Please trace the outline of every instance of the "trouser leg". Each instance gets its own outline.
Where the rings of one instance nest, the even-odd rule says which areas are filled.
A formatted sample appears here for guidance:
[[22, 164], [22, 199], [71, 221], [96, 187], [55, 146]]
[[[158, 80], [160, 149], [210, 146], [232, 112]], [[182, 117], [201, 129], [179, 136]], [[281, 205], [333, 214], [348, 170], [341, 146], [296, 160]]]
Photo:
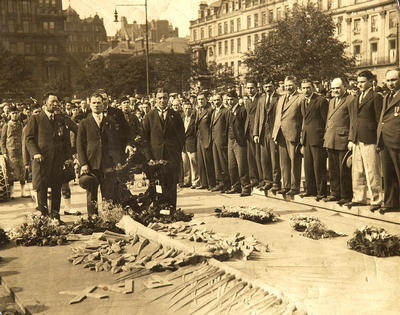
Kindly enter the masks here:
[[341, 194], [340, 193], [340, 166], [338, 154], [336, 150], [330, 149], [329, 148], [328, 153], [329, 172], [330, 186], [330, 195], [336, 197], [336, 198], [340, 198]]
[[353, 202], [357, 202], [366, 203], [366, 189], [367, 191], [366, 179], [362, 154], [361, 153], [361, 149], [359, 143], [358, 143], [353, 146], [352, 155], [352, 180], [353, 198]]
[[304, 166], [305, 176], [306, 188], [306, 192], [311, 195], [316, 195], [317, 191], [314, 167], [314, 163], [312, 151], [312, 147], [311, 146], [306, 144], [303, 148], [304, 150]]
[[188, 152], [190, 166], [191, 178], [191, 184], [194, 186], [198, 186], [199, 184], [198, 164], [197, 159], [197, 153], [195, 152]]
[[228, 148], [228, 166], [230, 178], [230, 180], [232, 188], [238, 189], [240, 185], [239, 180], [238, 166], [235, 154], [235, 150], [234, 146], [235, 144], [234, 140], [229, 139]]
[[291, 185], [291, 171], [290, 166], [291, 162], [288, 150], [286, 145], [286, 141], [281, 131], [278, 135], [279, 154], [280, 160], [280, 166], [282, 178], [282, 188], [286, 189], [290, 189]]
[[380, 192], [382, 187], [381, 182], [381, 170], [380, 166], [381, 160], [380, 162], [379, 156], [376, 150], [376, 144], [368, 144], [360, 143], [360, 149], [363, 161], [368, 190], [370, 195], [371, 205], [380, 205], [382, 201]]

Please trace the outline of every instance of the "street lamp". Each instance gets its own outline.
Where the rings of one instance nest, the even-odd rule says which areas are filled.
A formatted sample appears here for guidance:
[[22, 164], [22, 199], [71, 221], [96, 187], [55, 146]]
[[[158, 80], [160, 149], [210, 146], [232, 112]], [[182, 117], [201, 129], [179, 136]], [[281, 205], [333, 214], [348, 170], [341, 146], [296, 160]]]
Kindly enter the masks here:
[[[145, 0], [145, 4], [117, 4], [116, 7], [120, 7], [118, 6], [127, 7], [133, 7], [144, 6], [145, 8], [145, 31], [146, 47], [145, 51], [146, 65], [146, 91], [148, 96], [150, 93], [149, 72], [149, 52], [148, 31], [148, 27], [147, 6], [147, 0]], [[116, 8], [115, 9], [114, 14], [114, 18], [115, 18], [114, 22], [118, 23], [118, 13]]]

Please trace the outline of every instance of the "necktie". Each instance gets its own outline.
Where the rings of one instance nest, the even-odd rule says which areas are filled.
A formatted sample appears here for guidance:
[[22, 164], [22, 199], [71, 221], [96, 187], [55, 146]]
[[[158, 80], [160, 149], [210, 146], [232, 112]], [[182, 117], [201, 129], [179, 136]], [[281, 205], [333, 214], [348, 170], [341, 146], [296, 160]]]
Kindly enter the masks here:
[[388, 106], [392, 100], [395, 93], [394, 91], [391, 91], [388, 97]]
[[364, 92], [363, 91], [360, 95], [359, 99], [359, 103], [361, 103], [364, 96]]

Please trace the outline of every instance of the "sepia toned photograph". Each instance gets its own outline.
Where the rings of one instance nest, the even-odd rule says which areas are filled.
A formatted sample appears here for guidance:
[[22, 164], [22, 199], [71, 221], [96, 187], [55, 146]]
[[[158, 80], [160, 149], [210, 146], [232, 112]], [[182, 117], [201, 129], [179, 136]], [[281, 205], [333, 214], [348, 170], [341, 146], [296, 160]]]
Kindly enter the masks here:
[[0, 0], [0, 315], [98, 315], [213, 314], [242, 315], [351, 315], [400, 314], [400, 0]]

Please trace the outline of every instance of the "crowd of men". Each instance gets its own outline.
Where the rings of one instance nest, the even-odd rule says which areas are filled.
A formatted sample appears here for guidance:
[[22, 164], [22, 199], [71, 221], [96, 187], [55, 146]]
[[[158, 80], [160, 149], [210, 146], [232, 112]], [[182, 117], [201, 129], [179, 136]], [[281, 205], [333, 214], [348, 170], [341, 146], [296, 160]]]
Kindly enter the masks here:
[[[372, 212], [378, 211], [382, 214], [400, 209], [400, 68], [387, 71], [383, 88], [378, 86], [374, 75], [368, 70], [360, 72], [351, 86], [346, 78], [335, 78], [325, 85], [305, 79], [300, 81], [289, 75], [276, 87], [273, 81], [266, 81], [260, 86], [253, 82], [246, 83], [246, 94], [242, 98], [234, 88], [222, 93], [202, 91], [194, 95], [169, 94], [160, 91], [149, 98], [126, 96], [113, 101], [104, 90], [99, 90], [85, 100], [62, 103], [53, 92], [45, 95], [43, 106], [36, 104], [30, 107], [5, 103], [0, 107], [2, 120], [1, 144], [2, 154], [8, 159], [11, 172], [10, 184], [20, 180], [22, 195], [26, 196], [25, 182], [29, 177], [27, 170], [31, 170], [33, 189], [36, 193], [38, 210], [59, 220], [61, 194], [70, 201], [70, 190], [64, 172], [75, 156], [75, 162], [79, 169], [80, 183], [87, 192], [88, 216], [97, 215], [97, 193], [99, 185], [104, 199], [115, 200], [113, 174], [134, 151], [139, 142], [149, 165], [159, 161], [167, 161], [170, 177], [162, 184], [164, 193], [175, 209], [176, 205], [177, 185], [229, 194], [238, 194], [242, 197], [250, 196], [253, 187], [284, 195], [313, 196], [317, 201], [334, 202], [347, 207], [369, 205]], [[301, 192], [302, 163], [304, 167], [305, 183]], [[51, 187], [51, 204], [46, 200]], [[67, 208], [70, 212], [70, 202], [66, 201]]]

